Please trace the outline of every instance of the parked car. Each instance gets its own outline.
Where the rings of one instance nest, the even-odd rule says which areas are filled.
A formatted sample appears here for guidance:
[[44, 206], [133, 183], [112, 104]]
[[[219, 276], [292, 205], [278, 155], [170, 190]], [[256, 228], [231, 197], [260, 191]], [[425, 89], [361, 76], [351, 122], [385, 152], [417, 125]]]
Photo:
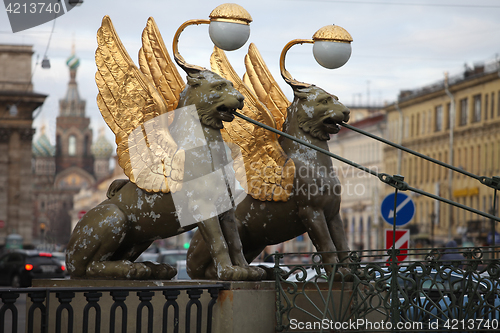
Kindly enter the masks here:
[[[66, 269], [66, 264], [65, 259], [66, 261], [66, 256], [64, 252], [51, 252], [53, 258], [59, 262], [62, 267], [63, 265]], [[65, 275], [69, 275], [68, 271], [65, 269], [64, 268]]]
[[7, 253], [0, 257], [0, 285], [10, 285], [13, 287], [28, 287], [32, 285], [32, 279], [39, 279], [64, 278], [65, 270], [65, 266], [62, 265], [49, 253], [34, 251], [23, 251], [20, 250]]
[[186, 266], [186, 261], [185, 259], [183, 260], [179, 260], [177, 261], [175, 266], [177, 269], [177, 275], [172, 279], [175, 280], [189, 280], [191, 279], [187, 273]]
[[[424, 274], [423, 269], [418, 266], [411, 269], [403, 269], [397, 274], [400, 317], [402, 321], [416, 321], [431, 324], [438, 324], [448, 323], [452, 320], [458, 320], [473, 321], [477, 319], [500, 320], [500, 300], [495, 279], [490, 279], [477, 273], [467, 273], [449, 268], [445, 268], [438, 270], [432, 269]], [[387, 283], [387, 291], [392, 282], [391, 273], [385, 268], [375, 272], [375, 280]]]
[[159, 255], [161, 250], [156, 246], [152, 245], [141, 254], [135, 261], [136, 262], [144, 262], [146, 261], [157, 262], [158, 256]]

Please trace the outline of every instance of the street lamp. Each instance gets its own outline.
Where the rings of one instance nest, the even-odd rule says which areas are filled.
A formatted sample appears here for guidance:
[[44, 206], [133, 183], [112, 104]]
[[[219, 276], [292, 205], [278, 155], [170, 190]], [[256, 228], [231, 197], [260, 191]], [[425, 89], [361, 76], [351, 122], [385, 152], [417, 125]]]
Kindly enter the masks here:
[[50, 61], [47, 56], [44, 56], [44, 59], [42, 60], [41, 67], [45, 69], [50, 69], [51, 67]]
[[250, 29], [249, 25], [252, 19], [249, 13], [242, 6], [232, 3], [227, 3], [218, 6], [211, 12], [209, 20], [203, 19], [198, 19], [188, 20], [179, 27], [173, 39], [173, 50], [174, 58], [179, 66], [186, 70], [192, 69], [197, 70], [203, 70], [203, 67], [188, 64], [180, 54], [178, 50], [178, 44], [180, 35], [185, 28], [190, 25], [209, 24], [209, 34], [211, 39], [216, 46], [226, 51], [230, 51], [238, 49], [245, 44], [249, 37], [250, 33]]
[[329, 69], [333, 69], [341, 67], [349, 60], [351, 53], [351, 43], [353, 40], [350, 34], [342, 27], [335, 25], [328, 25], [320, 29], [313, 35], [312, 39], [295, 39], [286, 44], [282, 51], [280, 58], [280, 68], [282, 76], [288, 84], [302, 86], [306, 87], [311, 85], [296, 81], [285, 68], [285, 58], [288, 51], [293, 45], [307, 43], [313, 44], [313, 54], [317, 62], [322, 66]]

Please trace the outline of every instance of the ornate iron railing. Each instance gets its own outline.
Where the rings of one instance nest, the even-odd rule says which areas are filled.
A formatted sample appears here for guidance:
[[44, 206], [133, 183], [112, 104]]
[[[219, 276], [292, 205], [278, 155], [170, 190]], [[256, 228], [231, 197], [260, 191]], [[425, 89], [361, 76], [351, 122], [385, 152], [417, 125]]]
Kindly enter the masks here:
[[[370, 252], [384, 251], [390, 256], [386, 264], [374, 263], [356, 251], [350, 254], [351, 262], [335, 264], [327, 268], [331, 275], [320, 274], [323, 266], [320, 254], [313, 254], [312, 269], [315, 277], [307, 277], [305, 266], [293, 266], [289, 272], [283, 274], [281, 260], [286, 254], [275, 254], [276, 295], [277, 309], [277, 330], [326, 332], [335, 331], [433, 331], [488, 331], [500, 329], [499, 300], [499, 260], [493, 258], [500, 248], [494, 246], [486, 248], [454, 249], [464, 252], [461, 262], [449, 262], [442, 260], [439, 251], [435, 249], [415, 249], [406, 251], [410, 260], [402, 260], [401, 253], [396, 247], [396, 216], [394, 216], [392, 249], [386, 250], [370, 250]], [[487, 218], [491, 220], [492, 245], [495, 245], [495, 222], [500, 222], [500, 218], [496, 217], [497, 192], [500, 188], [500, 177], [479, 176], [404, 147], [342, 122], [343, 127], [474, 179], [493, 190], [493, 205], [491, 214], [424, 191], [409, 185], [402, 175], [390, 175], [376, 171], [325, 150], [240, 114], [234, 113], [239, 117], [273, 132], [377, 177], [381, 181], [395, 189], [393, 212], [397, 212], [397, 191], [410, 191]], [[291, 312], [296, 310], [298, 317], [292, 317]], [[295, 275], [297, 282], [288, 280]], [[319, 278], [325, 282], [318, 283]]]
[[[60, 332], [141, 332], [178, 332], [182, 324], [185, 332], [202, 332], [202, 324], [205, 323], [203, 332], [212, 332], [213, 308], [217, 300], [219, 291], [228, 287], [222, 283], [218, 284], [152, 287], [48, 288], [0, 288], [0, 298], [2, 302], [0, 309], [0, 332], [10, 333], [25, 332], [29, 333]], [[179, 308], [185, 303], [185, 309]], [[155, 321], [153, 315], [160, 319]], [[208, 293], [208, 297], [200, 298]], [[83, 320], [77, 324], [77, 320]]]
[[[350, 263], [339, 263], [328, 266], [321, 263], [321, 253], [310, 253], [313, 259], [310, 265], [298, 265], [288, 266], [282, 263], [295, 254], [275, 253], [277, 321], [276, 331], [297, 332], [318, 332], [351, 331], [376, 332], [424, 331], [435, 332], [454, 331], [465, 332], [500, 331], [500, 260], [492, 258], [499, 248], [462, 248], [432, 249], [408, 249], [408, 259], [392, 261], [393, 257], [399, 255], [398, 250], [370, 250], [370, 255], [358, 250], [349, 254]], [[331, 273], [324, 271], [325, 265]]]

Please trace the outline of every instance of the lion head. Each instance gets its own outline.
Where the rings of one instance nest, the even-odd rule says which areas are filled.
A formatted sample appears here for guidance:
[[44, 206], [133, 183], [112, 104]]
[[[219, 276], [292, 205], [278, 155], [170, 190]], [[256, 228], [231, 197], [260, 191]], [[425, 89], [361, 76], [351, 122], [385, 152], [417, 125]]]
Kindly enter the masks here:
[[206, 70], [203, 70], [192, 73], [188, 73], [187, 80], [187, 86], [181, 94], [179, 105], [195, 105], [202, 124], [217, 129], [223, 129], [223, 121], [231, 122], [234, 118], [233, 112], [243, 107], [244, 96], [234, 88], [232, 83], [213, 72]]
[[296, 113], [299, 128], [312, 136], [321, 140], [329, 140], [329, 135], [338, 133], [340, 129], [339, 123], [349, 121], [350, 110], [339, 101], [337, 96], [328, 93], [317, 86], [312, 85], [307, 87], [298, 89], [294, 89], [294, 100], [288, 110]]

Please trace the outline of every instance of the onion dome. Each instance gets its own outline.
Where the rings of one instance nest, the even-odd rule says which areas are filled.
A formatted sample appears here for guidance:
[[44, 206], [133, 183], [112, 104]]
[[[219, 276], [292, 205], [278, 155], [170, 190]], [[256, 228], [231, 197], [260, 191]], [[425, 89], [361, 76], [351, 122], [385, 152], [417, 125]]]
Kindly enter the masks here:
[[91, 151], [95, 158], [100, 159], [109, 159], [111, 156], [113, 152], [113, 147], [111, 143], [106, 139], [104, 132], [104, 128], [101, 128], [100, 131], [99, 136], [91, 148]]
[[79, 95], [76, 79], [76, 74], [80, 63], [79, 59], [75, 54], [73, 45], [72, 55], [67, 59], [66, 63], [69, 69], [70, 75], [70, 80], [68, 84], [67, 90], [64, 98], [59, 100], [59, 115], [64, 116], [85, 117], [85, 100], [82, 100]]
[[67, 59], [66, 63], [70, 69], [71, 70], [75, 70], [79, 67], [80, 63], [79, 59], [74, 53]]
[[33, 155], [36, 157], [51, 157], [55, 156], [55, 146], [52, 145], [45, 132], [45, 126], [42, 126], [41, 133], [40, 137], [33, 143], [32, 148]]

